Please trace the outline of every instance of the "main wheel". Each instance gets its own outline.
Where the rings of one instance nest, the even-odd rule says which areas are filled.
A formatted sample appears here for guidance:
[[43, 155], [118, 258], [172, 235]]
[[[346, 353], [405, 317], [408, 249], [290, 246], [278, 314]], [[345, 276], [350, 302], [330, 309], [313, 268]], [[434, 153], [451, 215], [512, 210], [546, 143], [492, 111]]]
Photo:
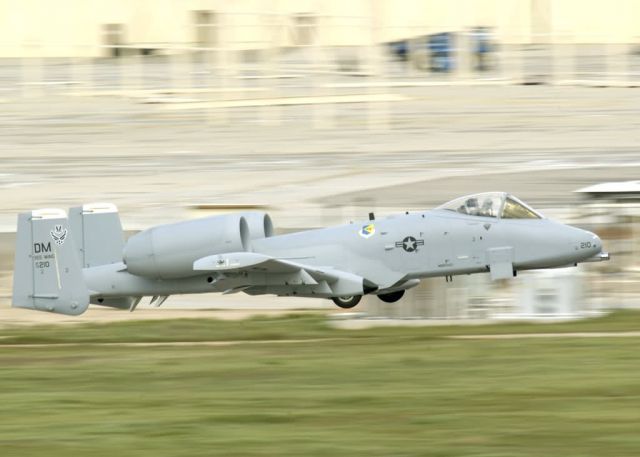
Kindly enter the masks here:
[[332, 298], [333, 302], [339, 307], [345, 309], [349, 309], [355, 307], [360, 301], [362, 297], [361, 295], [354, 295], [356, 296], [344, 297], [336, 297]]
[[396, 302], [402, 298], [405, 292], [405, 290], [400, 290], [398, 291], [392, 292], [385, 294], [380, 294], [379, 293], [378, 298], [384, 302], [388, 303], [392, 303]]

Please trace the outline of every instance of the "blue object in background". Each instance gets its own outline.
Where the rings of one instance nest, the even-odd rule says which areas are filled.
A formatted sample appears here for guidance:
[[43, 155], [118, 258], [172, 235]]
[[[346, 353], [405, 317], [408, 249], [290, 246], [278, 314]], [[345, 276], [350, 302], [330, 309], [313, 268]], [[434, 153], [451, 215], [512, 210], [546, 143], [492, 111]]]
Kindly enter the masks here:
[[483, 27], [477, 27], [472, 30], [473, 55], [475, 60], [474, 67], [476, 71], [487, 71], [489, 68], [488, 56], [492, 49], [490, 28], [481, 26]]
[[405, 62], [409, 60], [409, 40], [398, 41], [389, 43], [390, 52], [394, 56], [399, 60]]
[[434, 72], [449, 72], [453, 70], [455, 66], [454, 63], [453, 51], [454, 39], [453, 33], [447, 32], [435, 34], [428, 36], [427, 44], [429, 52], [430, 70]]
[[450, 72], [455, 68], [454, 45], [454, 33], [448, 32], [445, 32], [436, 34], [423, 36], [417, 38], [397, 41], [388, 43], [390, 53], [398, 60], [404, 62], [412, 61], [417, 68], [434, 72]]

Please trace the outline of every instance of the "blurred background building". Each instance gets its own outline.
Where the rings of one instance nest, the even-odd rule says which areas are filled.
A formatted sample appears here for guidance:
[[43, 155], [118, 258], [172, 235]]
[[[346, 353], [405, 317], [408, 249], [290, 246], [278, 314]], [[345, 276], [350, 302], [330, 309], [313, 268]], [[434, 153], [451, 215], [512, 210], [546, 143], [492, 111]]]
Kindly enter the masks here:
[[[90, 201], [114, 201], [121, 209], [126, 229], [135, 230], [151, 224], [237, 209], [260, 208], [271, 212], [277, 226], [286, 231], [364, 219], [370, 210], [381, 216], [396, 211], [429, 208], [460, 195], [489, 190], [509, 190], [551, 217], [597, 231], [614, 257], [607, 265], [586, 265], [568, 272], [523, 274], [510, 283], [491, 283], [483, 276], [455, 278], [453, 283], [429, 279], [402, 302], [390, 306], [369, 297], [364, 304], [370, 316], [464, 318], [518, 315], [577, 315], [614, 307], [638, 306], [639, 213], [636, 181], [640, 175], [640, 2], [633, 0], [353, 0], [235, 0], [114, 0], [0, 1], [0, 195], [4, 203], [0, 211], [1, 295], [9, 297], [15, 213], [31, 207], [68, 206]], [[326, 306], [303, 300], [258, 301], [257, 306]], [[210, 306], [223, 306], [227, 298], [207, 297]], [[593, 188], [603, 182], [627, 183]]]
[[215, 0], [112, 0], [61, 0], [53, 4], [42, 0], [16, 1], [4, 0], [0, 4], [3, 21], [0, 37], [3, 57], [39, 56], [43, 57], [102, 56], [116, 54], [150, 53], [168, 51], [172, 47], [227, 48], [247, 50], [259, 50], [272, 47], [288, 48], [319, 43], [326, 46], [352, 46], [399, 41], [439, 33], [472, 34], [480, 27], [485, 28], [499, 44], [518, 43], [629, 44], [637, 42], [640, 4], [633, 0], [594, 0], [586, 2], [577, 0], [453, 0], [444, 2], [437, 0], [356, 0], [347, 2], [332, 0], [241, 0], [230, 2]]
[[[459, 80], [473, 78], [472, 73], [489, 72], [494, 78], [521, 81], [529, 77], [538, 82], [554, 78], [567, 81], [587, 78], [636, 84], [635, 73], [640, 33], [640, 3], [633, 0], [596, 0], [585, 2], [574, 0], [455, 0], [444, 2], [433, 0], [366, 0], [350, 1], [241, 0], [232, 2], [196, 0], [178, 2], [171, 0], [133, 0], [101, 1], [63, 0], [54, 4], [41, 0], [18, 2], [3, 0], [0, 4], [0, 57], [22, 59], [22, 65], [36, 67], [21, 74], [21, 82], [66, 82], [101, 85], [94, 72], [72, 69], [105, 58], [128, 59], [136, 64], [122, 71], [121, 85], [149, 87], [143, 66], [158, 62], [157, 56], [173, 56], [173, 75], [192, 76], [180, 84], [191, 86], [213, 82], [197, 80], [192, 73], [211, 72], [220, 79], [247, 76], [253, 72], [271, 78], [294, 71], [325, 76], [344, 73], [393, 77], [395, 72], [384, 63], [390, 59], [408, 63], [407, 67], [417, 71], [455, 73]], [[69, 74], [53, 75], [53, 71], [42, 72], [41, 66], [54, 63], [56, 59], [69, 59]]]

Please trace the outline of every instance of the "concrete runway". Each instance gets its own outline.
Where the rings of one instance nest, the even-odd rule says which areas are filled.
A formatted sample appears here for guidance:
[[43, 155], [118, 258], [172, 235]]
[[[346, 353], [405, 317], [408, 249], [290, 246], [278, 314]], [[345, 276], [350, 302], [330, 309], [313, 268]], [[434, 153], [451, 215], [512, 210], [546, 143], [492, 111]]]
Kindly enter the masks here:
[[[337, 130], [314, 130], [307, 118], [313, 107], [282, 107], [282, 125], [260, 125], [253, 110], [238, 109], [231, 113], [231, 125], [209, 126], [199, 110], [171, 115], [129, 99], [72, 97], [6, 101], [0, 112], [0, 158], [3, 164], [0, 176], [0, 228], [13, 229], [16, 211], [37, 207], [66, 207], [88, 201], [112, 201], [120, 207], [125, 226], [131, 229], [192, 216], [186, 205], [200, 203], [223, 204], [258, 204], [270, 206], [277, 227], [317, 226], [366, 216], [368, 207], [425, 208], [472, 190], [503, 188], [519, 193], [534, 206], [565, 205], [575, 200], [568, 192], [583, 185], [608, 180], [629, 179], [636, 176], [640, 159], [640, 89], [553, 87], [540, 86], [395, 88], [409, 101], [389, 105], [392, 130], [368, 131], [363, 104], [342, 107], [336, 111]], [[542, 193], [539, 182], [546, 182]], [[547, 171], [553, 179], [544, 179]]]
[[371, 207], [385, 211], [427, 208], [469, 192], [499, 188], [512, 191], [538, 208], [574, 204], [577, 200], [571, 190], [601, 181], [632, 179], [638, 176], [640, 156], [640, 89], [539, 86], [399, 87], [393, 90], [408, 100], [388, 105], [391, 130], [368, 131], [366, 104], [343, 105], [333, 110], [336, 129], [316, 130], [308, 118], [315, 106], [280, 107], [281, 125], [262, 124], [253, 109], [230, 110], [228, 124], [210, 125], [201, 109], [171, 114], [135, 99], [120, 97], [80, 97], [55, 94], [38, 99], [7, 99], [0, 106], [0, 198], [0, 230], [13, 231], [17, 211], [40, 207], [66, 207], [90, 201], [112, 201], [118, 205], [126, 228], [137, 229], [156, 223], [194, 216], [189, 204], [257, 204], [269, 207], [277, 227], [314, 227], [365, 217]]
[[640, 331], [627, 331], [625, 332], [578, 332], [556, 333], [533, 333], [511, 334], [497, 334], [475, 335], [461, 335], [451, 336], [447, 338], [454, 339], [477, 340], [530, 339], [566, 338], [633, 338], [640, 337]]

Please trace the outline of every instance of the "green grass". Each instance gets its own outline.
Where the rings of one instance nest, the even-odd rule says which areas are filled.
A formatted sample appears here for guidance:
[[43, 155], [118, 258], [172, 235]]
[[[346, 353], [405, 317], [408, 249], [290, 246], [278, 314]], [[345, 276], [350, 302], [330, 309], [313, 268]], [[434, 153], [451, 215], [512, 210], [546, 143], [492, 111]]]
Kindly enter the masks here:
[[0, 456], [136, 455], [163, 456], [327, 456], [354, 455], [379, 456], [640, 456], [640, 338], [513, 340], [449, 340], [443, 336], [465, 333], [640, 330], [640, 314], [627, 312], [591, 321], [544, 325], [511, 324], [498, 326], [376, 329], [346, 332], [328, 328], [321, 317], [258, 318], [240, 322], [189, 320], [10, 329], [2, 332], [1, 344], [23, 342], [172, 341], [327, 338], [323, 341], [288, 344], [267, 343], [219, 347], [109, 347], [94, 345], [34, 348], [0, 348]]

